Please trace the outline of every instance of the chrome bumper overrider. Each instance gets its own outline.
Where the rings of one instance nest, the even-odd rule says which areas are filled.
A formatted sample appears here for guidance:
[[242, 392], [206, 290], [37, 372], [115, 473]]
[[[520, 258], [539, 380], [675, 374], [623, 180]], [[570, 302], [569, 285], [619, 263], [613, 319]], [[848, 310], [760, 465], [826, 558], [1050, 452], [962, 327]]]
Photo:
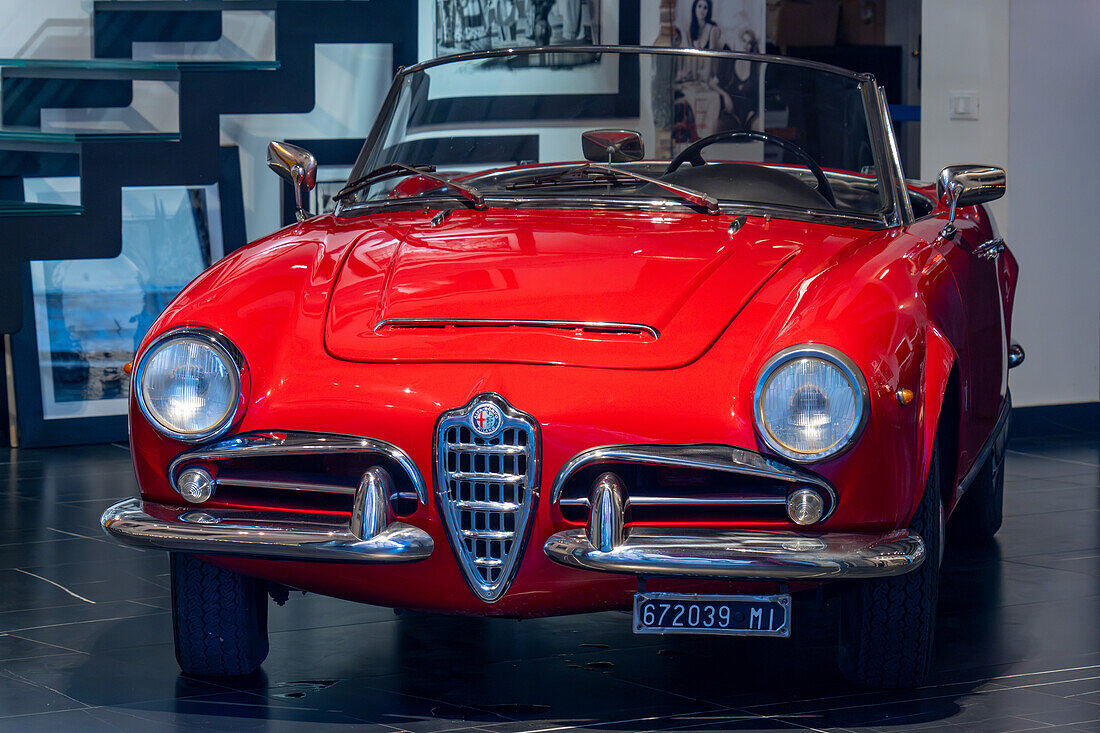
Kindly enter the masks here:
[[881, 535], [838, 533], [807, 535], [786, 531], [685, 530], [643, 527], [633, 529], [620, 545], [602, 551], [591, 543], [584, 528], [554, 534], [545, 545], [544, 551], [550, 559], [567, 566], [590, 570], [651, 576], [796, 580], [869, 578], [901, 575], [918, 567], [925, 558], [925, 545], [919, 535], [903, 530]]
[[410, 562], [427, 558], [433, 551], [433, 540], [424, 530], [399, 522], [392, 522], [374, 531], [369, 521], [359, 524], [368, 531], [354, 532], [350, 526], [282, 520], [276, 513], [244, 512], [211, 508], [174, 509], [165, 505], [159, 505], [172, 519], [158, 518], [146, 512], [142, 500], [133, 498], [111, 506], [102, 515], [101, 524], [108, 533], [122, 542], [136, 546], [200, 554], [226, 554], [294, 560], [318, 560], [365, 563], [387, 563]]

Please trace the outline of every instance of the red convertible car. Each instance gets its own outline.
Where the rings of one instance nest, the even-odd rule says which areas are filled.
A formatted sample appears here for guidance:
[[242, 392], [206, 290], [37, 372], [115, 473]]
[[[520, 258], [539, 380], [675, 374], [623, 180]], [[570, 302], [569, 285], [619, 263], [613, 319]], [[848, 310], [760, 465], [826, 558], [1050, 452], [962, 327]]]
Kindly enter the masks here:
[[294, 185], [299, 221], [222, 259], [183, 290], [153, 325], [135, 357], [129, 427], [140, 496], [108, 508], [102, 526], [122, 542], [170, 551], [176, 652], [183, 671], [203, 675], [249, 674], [267, 655], [266, 604], [296, 589], [390, 607], [516, 618], [629, 609], [634, 632], [789, 636], [793, 609], [839, 598], [839, 665], [851, 681], [881, 687], [917, 685], [929, 668], [946, 519], [966, 535], [989, 538], [1000, 527], [1003, 459], [1009, 410], [1008, 369], [1024, 357], [1009, 339], [1017, 268], [984, 205], [1004, 192], [1004, 171], [984, 165], [948, 166], [933, 185], [903, 178], [883, 91], [871, 76], [780, 57], [629, 47], [577, 47], [490, 51], [435, 60], [400, 70], [333, 213], [312, 215], [304, 203], [316, 180], [316, 162], [306, 150], [272, 142], [268, 163]]

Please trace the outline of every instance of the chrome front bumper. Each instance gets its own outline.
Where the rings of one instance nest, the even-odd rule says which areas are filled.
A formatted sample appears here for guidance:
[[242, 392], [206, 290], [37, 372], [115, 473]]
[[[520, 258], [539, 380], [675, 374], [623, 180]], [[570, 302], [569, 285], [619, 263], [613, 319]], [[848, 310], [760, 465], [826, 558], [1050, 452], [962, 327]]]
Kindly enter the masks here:
[[563, 565], [587, 570], [661, 577], [681, 577], [778, 580], [871, 578], [901, 575], [917, 568], [925, 558], [925, 542], [917, 535], [904, 529], [881, 535], [850, 533], [803, 534], [787, 531], [687, 530], [643, 527], [634, 529], [616, 546], [603, 551], [592, 544], [585, 529], [570, 530], [552, 535], [543, 548], [549, 558]]
[[102, 527], [116, 539], [134, 546], [200, 554], [226, 554], [292, 560], [315, 560], [366, 563], [389, 563], [410, 562], [425, 559], [433, 552], [434, 544], [430, 536], [421, 529], [399, 522], [392, 522], [375, 529], [365, 522], [366, 531], [353, 531], [352, 525], [339, 526], [331, 524], [280, 519], [277, 513], [261, 513], [197, 507], [182, 510], [165, 505], [155, 505], [167, 519], [151, 515], [142, 501], [136, 498], [123, 501], [108, 508], [101, 517]]

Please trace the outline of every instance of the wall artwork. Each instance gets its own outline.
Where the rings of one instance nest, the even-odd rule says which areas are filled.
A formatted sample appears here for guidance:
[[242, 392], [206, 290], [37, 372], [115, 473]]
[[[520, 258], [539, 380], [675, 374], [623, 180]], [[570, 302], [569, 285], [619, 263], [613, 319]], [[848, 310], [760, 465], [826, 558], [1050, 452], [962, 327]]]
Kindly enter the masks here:
[[[564, 119], [600, 119], [637, 116], [639, 73], [637, 60], [581, 50], [562, 53], [501, 56], [459, 66], [437, 66], [429, 70], [425, 99], [411, 123], [418, 126], [459, 123], [509, 122], [547, 116], [540, 108], [551, 103]], [[453, 7], [447, 0], [421, 0], [421, 26], [418, 34], [421, 61], [451, 52], [543, 45], [587, 46], [594, 44], [639, 44], [639, 0], [512, 0], [505, 2], [455, 0], [455, 7], [484, 9], [478, 26], [471, 19], [466, 26], [469, 39], [462, 48], [440, 44], [447, 40], [457, 44], [462, 35], [448, 26], [450, 16], [442, 11]], [[497, 42], [495, 34], [481, 29], [500, 27], [499, 18], [516, 18], [517, 29], [530, 28], [544, 15], [551, 29], [550, 40], [544, 44], [545, 30], [535, 38], [518, 30], [516, 43]], [[579, 18], [575, 26], [563, 26], [563, 17]]]
[[[31, 263], [33, 309], [43, 420], [125, 415], [130, 377], [123, 371], [152, 322], [183, 286], [224, 254], [218, 184], [203, 186], [170, 186], [122, 188], [122, 251], [116, 258], [38, 261]], [[74, 195], [56, 180], [25, 179], [26, 200], [65, 199]]]
[[[762, 82], [758, 68], [746, 61], [699, 59], [677, 59], [673, 71], [674, 112], [673, 151], [678, 152], [692, 142], [722, 130], [745, 130], [762, 129]], [[765, 2], [759, 0], [674, 0], [673, 25], [670, 42], [674, 46], [719, 51], [735, 51], [760, 53], [765, 35]]]
[[435, 0], [435, 57], [469, 51], [530, 46], [575, 45], [593, 45], [603, 43], [601, 6], [610, 0]]
[[317, 170], [315, 187], [309, 194], [309, 211], [318, 214], [334, 213], [337, 203], [334, 197], [344, 186], [347, 182], [351, 167], [350, 165], [320, 165]]

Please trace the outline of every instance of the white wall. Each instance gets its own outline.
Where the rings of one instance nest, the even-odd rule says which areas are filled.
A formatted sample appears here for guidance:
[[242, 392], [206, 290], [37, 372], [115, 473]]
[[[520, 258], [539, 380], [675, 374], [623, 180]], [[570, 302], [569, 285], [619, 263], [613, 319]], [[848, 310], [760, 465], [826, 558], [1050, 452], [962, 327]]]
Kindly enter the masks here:
[[58, 59], [78, 59], [91, 57], [91, 25], [92, 0], [0, 0], [0, 58], [20, 57]]
[[1028, 361], [1012, 373], [1013, 393], [1019, 404], [1053, 404], [1100, 400], [1100, 237], [1097, 233], [1100, 189], [1096, 183], [1100, 172], [1100, 3], [1096, 0], [1011, 0], [1010, 13], [1008, 180], [1007, 204], [1012, 213], [1009, 244], [1019, 261], [1021, 274], [1015, 313], [1015, 336], [1028, 352]]
[[[1008, 136], [1009, 42], [1009, 3], [1005, 0], [924, 0], [922, 12], [921, 83], [921, 178], [932, 181], [945, 165], [961, 163], [984, 163], [1007, 167]], [[978, 120], [951, 120], [949, 113], [949, 95], [950, 91], [970, 91], [979, 93], [980, 109]], [[1010, 215], [1005, 201], [993, 203], [993, 213], [1003, 232], [1008, 232]]]
[[[947, 163], [979, 162], [1005, 166], [1009, 193], [993, 206], [995, 217], [1021, 267], [1014, 319], [1014, 338], [1025, 347], [1029, 358], [1010, 378], [1016, 405], [1059, 404], [1100, 400], [1100, 246], [1093, 222], [1098, 208], [1096, 179], [1100, 166], [1100, 145], [1097, 141], [1100, 105], [1100, 1], [1085, 0], [924, 0], [922, 27], [922, 177], [930, 179]], [[949, 119], [948, 96], [952, 90], [979, 92], [981, 117], [976, 121]]]

